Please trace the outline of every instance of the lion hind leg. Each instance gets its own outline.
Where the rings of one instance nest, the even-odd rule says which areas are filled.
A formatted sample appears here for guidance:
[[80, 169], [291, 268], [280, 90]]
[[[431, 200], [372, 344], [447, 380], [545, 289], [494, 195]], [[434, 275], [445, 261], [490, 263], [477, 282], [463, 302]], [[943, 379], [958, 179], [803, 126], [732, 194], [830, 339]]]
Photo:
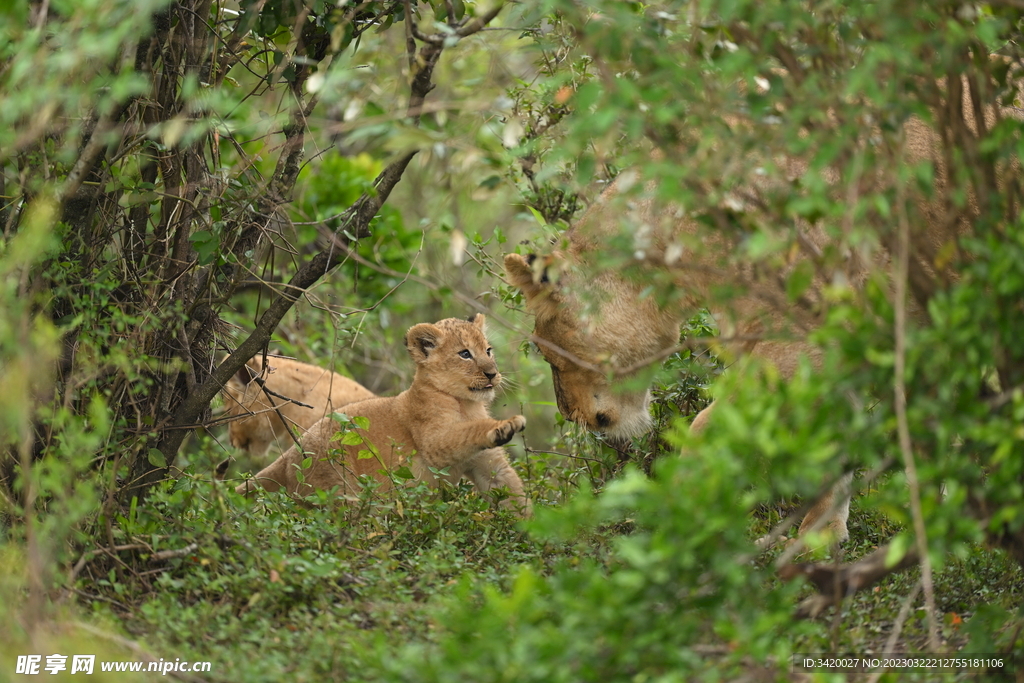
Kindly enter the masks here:
[[506, 488], [511, 495], [500, 503], [501, 507], [511, 510], [523, 517], [528, 517], [531, 513], [531, 502], [525, 494], [523, 485], [519, 476], [509, 463], [504, 448], [497, 447], [483, 451], [469, 463], [465, 473], [473, 482], [476, 488], [483, 494], [497, 488]]
[[[799, 528], [798, 536], [801, 537], [812, 531], [826, 530], [832, 543], [842, 543], [849, 539], [848, 522], [852, 480], [853, 474], [848, 472], [842, 477], [822, 496], [813, 504], [806, 514]], [[706, 428], [717, 401], [714, 401], [696, 415], [690, 427], [691, 433], [700, 433]], [[768, 536], [756, 540], [756, 544], [762, 548], [768, 546]]]
[[694, 418], [693, 422], [691, 423], [690, 430], [694, 434], [702, 432], [706, 427], [711, 415], [711, 413], [717, 401], [713, 401], [709, 405], [699, 412]]
[[842, 543], [849, 539], [849, 534], [847, 526], [849, 511], [853, 473], [846, 473], [809, 509], [800, 526], [798, 535], [803, 536], [813, 530], [827, 529], [833, 543]]
[[236, 492], [251, 498], [259, 487], [271, 492], [275, 491], [287, 485], [286, 458], [282, 455], [268, 466], [236, 487]]
[[[319, 454], [327, 452], [331, 438], [336, 431], [334, 422], [329, 418], [325, 418], [313, 426], [306, 434], [301, 442], [302, 450], [293, 445], [270, 464], [236, 489], [238, 493], [249, 496], [257, 485], [272, 493], [284, 487], [290, 494], [307, 495], [313, 492], [314, 488], [319, 482], [300, 483], [296, 473], [308, 455], [316, 459]], [[313, 472], [306, 472], [304, 476], [314, 477]]]

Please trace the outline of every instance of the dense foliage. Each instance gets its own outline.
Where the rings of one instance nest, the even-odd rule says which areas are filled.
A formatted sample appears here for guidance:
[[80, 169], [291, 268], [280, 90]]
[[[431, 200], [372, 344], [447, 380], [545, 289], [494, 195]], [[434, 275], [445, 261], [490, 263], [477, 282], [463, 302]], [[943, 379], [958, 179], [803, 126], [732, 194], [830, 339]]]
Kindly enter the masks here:
[[[53, 1], [0, 4], [0, 561], [0, 668], [13, 672], [18, 654], [92, 651], [110, 659], [183, 658], [213, 661], [207, 680], [679, 680], [789, 679], [796, 652], [925, 651], [1024, 654], [1021, 566], [1024, 556], [1024, 271], [1020, 11], [1016, 3], [784, 2], [535, 2], [252, 0]], [[742, 237], [734, 261], [784, 277], [787, 315], [823, 352], [788, 381], [754, 362], [723, 369], [694, 343], [629, 382], [654, 382], [656, 430], [624, 449], [566, 423], [553, 411], [549, 372], [525, 342], [531, 322], [497, 266], [504, 251], [552, 251], [579, 210], [625, 168], [642, 175], [614, 210], [645, 191], [716, 232]], [[462, 487], [363, 496], [346, 506], [301, 507], [280, 495], [247, 502], [213, 479], [213, 465], [231, 454], [218, 415], [218, 391], [246, 360], [267, 347], [349, 373], [381, 394], [406, 387], [412, 373], [401, 340], [410, 324], [487, 310], [494, 347], [511, 384], [494, 412], [528, 416], [527, 433], [510, 447], [538, 515], [520, 524]], [[788, 526], [778, 518], [856, 470], [851, 543], [796, 560], [784, 547], [761, 554], [751, 540]], [[678, 275], [644, 262], [638, 226], [625, 223], [595, 265], [641, 279], [666, 306], [683, 297]], [[877, 590], [837, 597], [782, 578], [826, 572], [874, 553], [881, 558]], [[706, 386], [720, 375], [714, 427], [691, 436], [686, 420], [707, 403]], [[696, 311], [684, 330], [690, 341], [716, 333], [707, 312]], [[810, 224], [829, 233], [829, 247], [815, 251], [799, 239]], [[933, 144], [923, 155], [906, 133], [914, 125], [931, 131]], [[838, 276], [851, 261], [871, 264], [860, 283]], [[830, 283], [825, 303], [805, 296], [822, 277]], [[801, 249], [808, 267], [786, 267]], [[721, 302], [745, 293], [723, 286]]]

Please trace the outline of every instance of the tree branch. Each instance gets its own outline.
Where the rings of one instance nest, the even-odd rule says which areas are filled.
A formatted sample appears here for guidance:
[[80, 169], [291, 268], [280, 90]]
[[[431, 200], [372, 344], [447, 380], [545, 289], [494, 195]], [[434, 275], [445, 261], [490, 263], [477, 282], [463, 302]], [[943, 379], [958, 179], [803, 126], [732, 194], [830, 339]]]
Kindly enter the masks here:
[[[167, 465], [158, 467], [150, 464], [145, 453], [138, 453], [132, 481], [126, 487], [126, 497], [138, 496], [142, 498], [151, 486], [166, 476], [182, 442], [214, 397], [246, 362], [267, 345], [278, 324], [303, 294], [343, 260], [347, 250], [337, 248], [333, 241], [302, 266], [260, 318], [253, 331], [213, 372], [209, 377], [195, 388], [163, 423], [158, 447]], [[416, 150], [406, 153], [388, 165], [374, 181], [374, 191], [365, 193], [343, 214], [337, 233], [349, 240], [370, 236], [370, 224], [401, 178], [415, 154]], [[417, 124], [426, 95], [434, 88], [432, 78], [434, 69], [444, 49], [444, 41], [425, 43], [415, 61], [418, 67], [411, 79], [407, 116]], [[279, 163], [277, 173], [288, 174], [293, 186], [295, 176], [287, 172], [293, 167], [290, 156], [301, 151], [301, 137], [306, 127], [305, 116], [300, 123], [293, 120], [292, 138], [287, 160]], [[463, 37], [484, 27], [480, 17], [464, 25], [458, 36]], [[292, 189], [283, 183], [271, 183], [280, 196]], [[484, 15], [489, 22], [500, 11], [500, 6]]]
[[917, 564], [920, 559], [916, 549], [910, 548], [901, 559], [894, 564], [887, 566], [886, 561], [891, 545], [886, 545], [857, 561], [843, 565], [803, 563], [786, 565], [777, 570], [781, 580], [790, 581], [803, 576], [818, 589], [818, 593], [806, 599], [798, 606], [796, 614], [797, 618], [815, 618], [829, 606], [839, 604], [844, 598], [873, 585], [888, 575], [905, 570]]

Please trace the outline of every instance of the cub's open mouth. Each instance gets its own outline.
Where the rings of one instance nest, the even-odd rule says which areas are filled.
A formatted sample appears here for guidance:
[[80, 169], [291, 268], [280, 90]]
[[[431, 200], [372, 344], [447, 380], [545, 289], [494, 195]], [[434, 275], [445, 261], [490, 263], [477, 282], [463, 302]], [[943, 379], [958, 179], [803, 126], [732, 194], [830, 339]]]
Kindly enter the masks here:
[[494, 388], [493, 384], [488, 384], [488, 385], [481, 387], [470, 387], [471, 392], [472, 391], [486, 391], [491, 390]]

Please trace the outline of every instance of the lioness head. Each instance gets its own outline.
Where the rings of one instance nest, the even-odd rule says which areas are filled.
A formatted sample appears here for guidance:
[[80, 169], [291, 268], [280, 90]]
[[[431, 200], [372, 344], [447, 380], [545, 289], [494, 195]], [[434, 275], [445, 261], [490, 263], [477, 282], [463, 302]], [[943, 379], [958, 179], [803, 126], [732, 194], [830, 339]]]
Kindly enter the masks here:
[[[542, 268], [534, 269], [535, 261], [516, 254], [507, 254], [504, 263], [510, 282], [524, 293], [528, 308], [535, 316], [535, 334], [538, 347], [551, 368], [558, 409], [566, 418], [615, 439], [627, 438], [646, 432], [652, 423], [648, 410], [649, 390], [625, 390], [609, 379], [609, 373], [600, 370], [627, 367], [640, 362], [677, 343], [679, 320], [661, 311], [649, 298], [644, 299], [636, 288], [612, 276], [599, 276], [598, 281], [582, 282], [569, 270], [562, 274], [557, 285], [549, 281]], [[580, 296], [592, 299], [594, 314], [585, 316]]]
[[434, 323], [421, 323], [410, 328], [406, 336], [406, 346], [417, 367], [415, 382], [425, 382], [437, 390], [457, 398], [488, 403], [492, 401], [502, 379], [493, 356], [493, 351], [485, 335], [485, 315], [475, 314], [467, 320], [450, 318]]

